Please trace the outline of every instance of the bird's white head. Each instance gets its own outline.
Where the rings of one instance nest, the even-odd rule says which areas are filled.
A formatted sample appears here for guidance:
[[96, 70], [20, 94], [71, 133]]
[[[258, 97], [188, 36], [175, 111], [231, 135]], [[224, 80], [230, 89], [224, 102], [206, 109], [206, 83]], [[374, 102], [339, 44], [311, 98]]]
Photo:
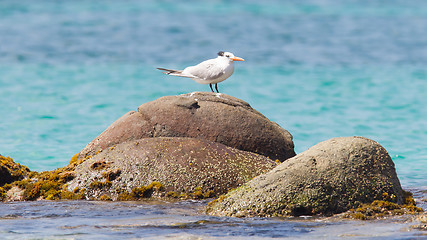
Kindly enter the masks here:
[[230, 62], [231, 61], [244, 61], [244, 59], [239, 57], [234, 56], [234, 54], [230, 52], [227, 52], [222, 51], [218, 52], [218, 57], [221, 58], [228, 58]]

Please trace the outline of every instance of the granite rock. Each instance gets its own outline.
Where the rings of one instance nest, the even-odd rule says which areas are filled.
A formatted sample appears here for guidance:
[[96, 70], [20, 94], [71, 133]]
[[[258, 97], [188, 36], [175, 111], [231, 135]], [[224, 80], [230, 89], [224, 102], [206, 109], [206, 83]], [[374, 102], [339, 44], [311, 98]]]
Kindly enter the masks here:
[[331, 139], [317, 144], [306, 151], [282, 163], [269, 172], [259, 176], [210, 204], [206, 211], [211, 215], [228, 216], [293, 216], [321, 214], [326, 215], [343, 212], [356, 207], [362, 203], [370, 203], [375, 200], [385, 200], [401, 204], [403, 200], [403, 192], [395, 170], [394, 163], [385, 149], [375, 141], [361, 137], [341, 137]]

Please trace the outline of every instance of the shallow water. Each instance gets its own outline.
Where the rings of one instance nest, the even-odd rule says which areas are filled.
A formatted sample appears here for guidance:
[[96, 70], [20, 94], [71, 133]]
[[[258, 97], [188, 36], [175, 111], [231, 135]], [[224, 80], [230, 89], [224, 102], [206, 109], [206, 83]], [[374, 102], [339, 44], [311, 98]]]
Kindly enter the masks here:
[[[427, 188], [427, 69], [427, 2], [421, 0], [319, 1], [315, 0], [289, 1], [142, 1], [130, 0], [124, 1], [57, 1], [3, 0], [0, 5], [0, 154], [13, 157], [16, 161], [38, 171], [50, 170], [67, 165], [71, 157], [119, 117], [145, 103], [166, 95], [174, 95], [197, 91], [210, 91], [208, 86], [161, 74], [155, 67], [181, 68], [214, 57], [219, 50], [231, 51], [247, 60], [237, 63], [234, 75], [218, 86], [221, 92], [243, 99], [266, 116], [292, 133], [297, 154], [321, 141], [340, 136], [364, 136], [377, 141], [387, 149], [395, 162], [398, 175], [404, 188], [419, 192]], [[256, 219], [248, 220], [213, 218], [193, 213], [200, 203], [146, 205], [142, 204], [77, 202], [1, 204], [2, 211], [14, 212], [24, 209], [17, 217], [1, 220], [5, 231], [13, 239], [15, 230], [23, 238], [52, 236], [46, 232], [52, 230], [58, 238], [66, 238], [66, 233], [72, 234], [70, 238], [92, 238], [130, 233], [130, 237], [140, 237], [151, 232], [165, 236], [184, 233], [188, 236], [223, 237], [227, 234], [244, 239], [255, 232], [266, 237], [279, 235], [305, 237], [325, 235], [335, 237], [361, 227], [358, 234], [382, 237], [390, 231], [397, 236], [417, 236], [414, 232], [401, 231], [405, 224], [360, 222], [327, 223]], [[180, 222], [181, 218], [194, 223], [184, 230], [169, 226]], [[100, 206], [109, 209], [109, 215], [96, 209]], [[150, 227], [150, 221], [159, 222], [162, 227]], [[62, 214], [59, 209], [68, 209], [70, 216]], [[52, 216], [42, 215], [53, 207]], [[158, 218], [172, 220], [162, 223]], [[122, 221], [123, 227], [113, 224]], [[208, 223], [196, 223], [208, 219]], [[160, 214], [151, 212], [165, 210]]]
[[163, 202], [99, 202], [77, 201], [53, 202], [40, 201], [42, 202], [19, 202], [0, 204], [0, 233], [3, 239], [116, 239], [120, 238], [133, 239], [229, 239], [269, 239], [273, 238], [310, 239], [317, 239], [321, 238], [336, 239], [346, 238], [355, 239], [405, 239], [427, 237], [427, 233], [416, 230], [411, 230], [412, 223], [405, 218], [396, 218], [383, 221], [338, 221], [312, 217], [287, 219], [275, 218], [271, 219], [261, 218], [234, 218], [206, 216], [198, 213], [204, 208], [206, 202], [190, 201], [173, 203]]

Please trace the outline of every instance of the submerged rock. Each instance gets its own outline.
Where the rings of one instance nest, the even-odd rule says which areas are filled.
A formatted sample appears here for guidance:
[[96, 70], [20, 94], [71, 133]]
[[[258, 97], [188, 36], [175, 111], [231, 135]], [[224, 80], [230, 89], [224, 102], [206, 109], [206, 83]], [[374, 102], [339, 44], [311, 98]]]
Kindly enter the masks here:
[[340, 213], [358, 206], [362, 203], [370, 203], [376, 200], [385, 200], [399, 204], [404, 202], [403, 192], [392, 161], [386, 150], [376, 142], [362, 137], [342, 137], [328, 140], [315, 145], [306, 151], [282, 163], [271, 171], [259, 176], [210, 204], [207, 210], [210, 215], [229, 216], [291, 216]]
[[74, 167], [74, 177], [68, 184], [68, 190], [79, 189], [87, 189], [87, 195], [96, 199], [103, 195], [107, 196], [113, 200], [121, 199], [120, 194], [133, 191], [133, 189], [143, 186], [147, 186], [154, 182], [162, 183], [163, 193], [186, 194], [192, 194], [197, 191], [209, 193], [209, 197], [224, 193], [229, 189], [237, 187], [255, 177], [274, 168], [278, 164], [264, 156], [232, 148], [219, 143], [208, 141], [203, 139], [171, 137], [160, 137], [156, 138], [147, 138], [124, 142], [113, 147], [106, 149]]
[[121, 143], [144, 138], [167, 137], [187, 137], [203, 139], [223, 144], [230, 147], [263, 155], [275, 160], [283, 161], [295, 155], [292, 137], [290, 133], [255, 110], [247, 103], [239, 99], [227, 95], [203, 92], [198, 92], [177, 96], [166, 96], [140, 106], [137, 112], [133, 111], [126, 114], [116, 121], [82, 150], [79, 155], [80, 160], [97, 152]]
[[417, 223], [416, 225], [410, 226], [414, 229], [423, 230], [423, 231], [427, 231], [427, 213], [424, 212], [424, 213], [420, 215], [413, 219], [413, 221]]

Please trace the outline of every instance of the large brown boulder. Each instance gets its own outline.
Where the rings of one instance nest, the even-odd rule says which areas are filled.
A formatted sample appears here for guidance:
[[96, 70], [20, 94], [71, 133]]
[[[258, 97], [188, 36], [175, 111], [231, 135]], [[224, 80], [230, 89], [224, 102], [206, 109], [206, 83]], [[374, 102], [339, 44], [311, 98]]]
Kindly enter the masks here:
[[267, 157], [229, 147], [222, 144], [201, 139], [173, 137], [157, 137], [128, 141], [106, 149], [76, 166], [73, 173], [74, 178], [68, 184], [68, 190], [73, 192], [77, 188], [86, 190], [87, 197], [98, 198], [103, 195], [107, 195], [110, 199], [117, 200], [120, 194], [124, 192], [129, 192], [134, 188], [148, 185], [154, 182], [160, 182], [164, 187], [164, 193], [170, 192], [191, 194], [197, 189], [207, 192], [211, 192], [211, 196], [216, 196], [223, 193], [232, 188], [237, 187], [255, 177], [274, 168], [278, 164]]
[[283, 161], [295, 155], [292, 137], [290, 133], [255, 110], [247, 103], [239, 99], [227, 95], [203, 92], [197, 92], [178, 96], [166, 96], [140, 106], [137, 112], [133, 111], [126, 114], [116, 121], [82, 150], [79, 155], [80, 160], [99, 151], [118, 144], [132, 140], [157, 137], [187, 137], [203, 139], [223, 144], [227, 146], [264, 155], [274, 160], [278, 159]]
[[384, 148], [376, 142], [362, 137], [341, 137], [322, 142], [312, 147], [306, 151], [282, 163], [268, 173], [259, 176], [211, 204], [207, 211], [212, 215], [229, 216], [290, 216], [339, 213], [355, 207], [362, 203], [370, 203], [375, 200], [385, 200], [401, 204], [403, 200], [403, 192], [395, 170], [394, 163]]

